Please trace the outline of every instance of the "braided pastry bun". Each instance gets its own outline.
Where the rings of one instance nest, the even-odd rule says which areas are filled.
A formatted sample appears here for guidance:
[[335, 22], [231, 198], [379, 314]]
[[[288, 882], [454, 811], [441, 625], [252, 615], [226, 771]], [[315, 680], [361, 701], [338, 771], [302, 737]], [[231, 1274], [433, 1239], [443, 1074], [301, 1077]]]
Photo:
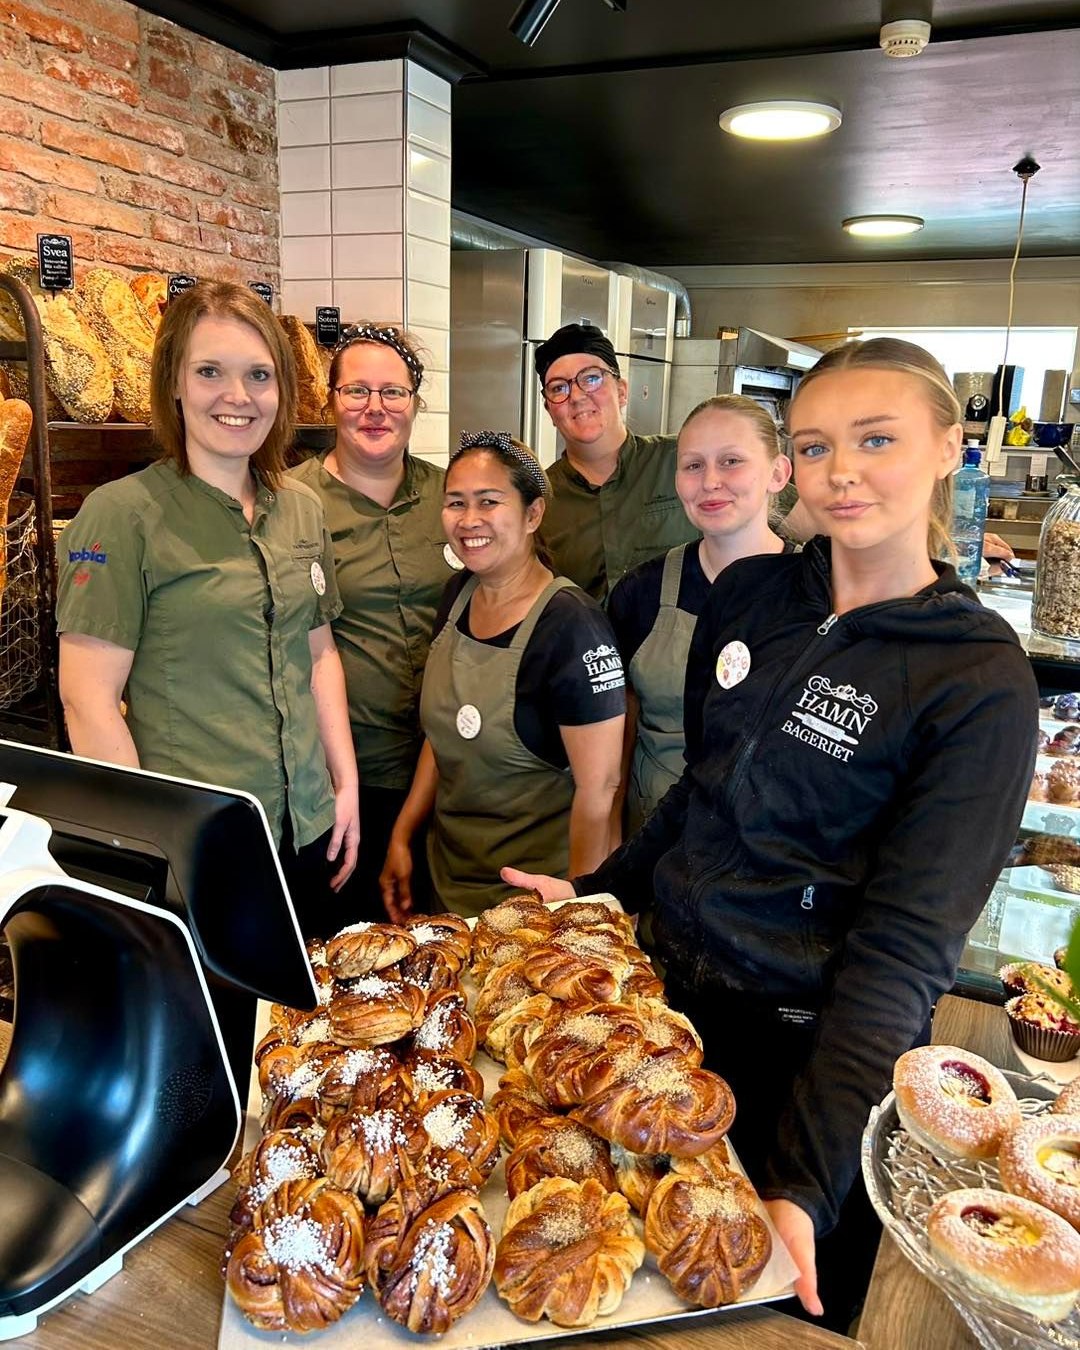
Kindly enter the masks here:
[[498, 1090], [491, 1097], [489, 1107], [497, 1119], [502, 1140], [509, 1149], [513, 1149], [523, 1128], [533, 1121], [550, 1118], [552, 1114], [552, 1109], [543, 1095], [536, 1087], [529, 1075], [522, 1069], [511, 1069], [499, 1078]]
[[645, 1244], [680, 1297], [703, 1307], [717, 1307], [738, 1300], [760, 1277], [771, 1255], [771, 1239], [766, 1225], [758, 1213], [755, 1191], [738, 1173], [730, 1172], [706, 1185], [671, 1173], [656, 1184], [645, 1213]]
[[364, 1281], [364, 1214], [356, 1197], [333, 1187], [325, 1178], [286, 1181], [258, 1207], [250, 1230], [235, 1244], [225, 1273], [229, 1293], [246, 1318], [262, 1330], [308, 1332], [322, 1329], [339, 1319], [358, 1300]]
[[424, 1049], [412, 1049], [406, 1057], [403, 1066], [409, 1078], [411, 1097], [414, 1108], [422, 1108], [437, 1094], [449, 1091], [464, 1091], [482, 1100], [484, 1094], [483, 1076], [471, 1065], [451, 1056], [443, 1055]]
[[607, 1142], [577, 1123], [562, 1117], [549, 1116], [529, 1123], [520, 1131], [514, 1148], [505, 1164], [507, 1192], [512, 1199], [547, 1177], [561, 1177], [580, 1182], [590, 1178], [598, 1181], [608, 1192], [617, 1190], [616, 1176]]
[[342, 979], [366, 976], [395, 964], [415, 951], [417, 944], [415, 938], [404, 929], [391, 924], [360, 922], [342, 929], [328, 941], [326, 949], [327, 965], [335, 978]]
[[598, 901], [571, 901], [552, 910], [554, 933], [575, 929], [580, 929], [596, 932], [608, 932], [628, 944], [636, 943], [633, 920], [624, 912]]
[[611, 933], [566, 929], [533, 947], [524, 958], [523, 969], [526, 978], [535, 989], [557, 1000], [585, 1002], [613, 1002], [617, 999], [625, 979], [629, 978], [632, 968], [625, 944]]
[[413, 1034], [411, 1044], [412, 1048], [448, 1055], [467, 1062], [472, 1060], [477, 1046], [476, 1028], [466, 1009], [466, 1000], [460, 992], [448, 990], [429, 996], [423, 1020]]
[[536, 892], [527, 892], [510, 897], [480, 914], [473, 931], [473, 946], [474, 960], [483, 960], [488, 949], [508, 937], [514, 936], [518, 941], [528, 944], [543, 940], [555, 926], [552, 911], [543, 904]]
[[645, 954], [635, 947], [628, 947], [627, 952], [630, 962], [630, 971], [623, 979], [618, 996], [620, 1000], [631, 1004], [637, 999], [665, 1000], [664, 986]]
[[461, 971], [468, 963], [472, 951], [473, 941], [472, 931], [465, 919], [455, 914], [446, 913], [433, 915], [420, 914], [411, 916], [405, 920], [404, 927], [416, 941], [418, 950], [435, 949], [455, 971]]
[[494, 1169], [499, 1159], [499, 1131], [496, 1119], [485, 1111], [483, 1101], [464, 1091], [448, 1091], [431, 1096], [418, 1116], [429, 1142], [421, 1164], [423, 1170], [437, 1180], [464, 1186], [479, 1188]]
[[494, 1275], [497, 1291], [517, 1316], [534, 1323], [546, 1315], [556, 1325], [568, 1327], [585, 1326], [617, 1309], [633, 1275], [644, 1259], [645, 1248], [635, 1232], [626, 1199], [591, 1179], [579, 1183], [561, 1178], [547, 1178], [510, 1201], [504, 1231], [496, 1252]]
[[317, 1091], [318, 1116], [326, 1124], [347, 1111], [373, 1111], [381, 1107], [400, 1105], [408, 1096], [408, 1079], [403, 1077], [401, 1064], [391, 1052], [381, 1048], [351, 1048], [344, 1051], [324, 1075]]
[[535, 991], [524, 977], [522, 961], [518, 959], [491, 969], [478, 991], [474, 1004], [473, 1013], [479, 1039], [484, 1043], [491, 1023], [500, 1013], [534, 995]]
[[427, 1137], [419, 1123], [410, 1113], [385, 1108], [370, 1113], [349, 1112], [336, 1118], [327, 1128], [321, 1147], [321, 1156], [326, 1175], [333, 1185], [354, 1193], [368, 1204], [378, 1205], [400, 1186], [410, 1182], [427, 1144]]
[[597, 1062], [592, 1079], [605, 1084], [569, 1114], [603, 1137], [635, 1153], [666, 1153], [691, 1158], [704, 1152], [725, 1135], [735, 1116], [735, 1103], [730, 1088], [720, 1076], [693, 1065], [671, 1047], [639, 1058], [635, 1050], [621, 1051]]
[[614, 1052], [644, 1049], [644, 1034], [640, 1017], [626, 1005], [613, 1003], [571, 1004], [556, 1003], [537, 1033], [531, 1038], [523, 1066], [547, 1101], [557, 1107], [570, 1107], [578, 1104], [599, 1088], [595, 1072], [597, 1061], [604, 1057], [610, 1063]]
[[343, 1047], [320, 1044], [308, 1047], [281, 1046], [266, 1055], [260, 1067], [260, 1081], [264, 1080], [264, 1129], [289, 1128], [318, 1119], [318, 1094], [325, 1076], [345, 1055]]
[[416, 1029], [423, 1020], [426, 1003], [425, 992], [416, 986], [402, 981], [390, 981], [376, 974], [352, 981], [349, 992], [334, 997], [328, 1007], [331, 1028], [336, 1039], [347, 1046], [377, 1046], [394, 1042]]
[[501, 1013], [490, 1023], [485, 1041], [485, 1047], [490, 1057], [510, 1067], [520, 1067], [534, 1038], [553, 1007], [553, 1002], [547, 995], [534, 993], [528, 998], [512, 1006]]
[[239, 1188], [230, 1214], [230, 1221], [234, 1227], [245, 1229], [250, 1227], [258, 1207], [284, 1182], [321, 1176], [322, 1169], [318, 1155], [308, 1142], [292, 1131], [275, 1130], [263, 1135], [255, 1147], [242, 1158], [233, 1174]]
[[674, 1047], [695, 1065], [701, 1065], [703, 1057], [703, 1047], [701, 1039], [689, 1019], [658, 998], [631, 995], [627, 1003], [633, 1008], [641, 1022], [645, 1039], [658, 1048]]
[[480, 953], [474, 950], [471, 972], [478, 986], [483, 987], [491, 977], [493, 972], [508, 964], [522, 961], [538, 938], [531, 934], [524, 932], [520, 934], [515, 933], [495, 939]]
[[494, 1243], [478, 1197], [469, 1190], [455, 1189], [439, 1195], [418, 1212], [406, 1196], [392, 1196], [381, 1208], [370, 1228], [365, 1260], [375, 1294], [386, 1315], [415, 1334], [441, 1334], [476, 1305], [490, 1281], [495, 1255]]
[[725, 1177], [730, 1170], [730, 1155], [726, 1142], [722, 1139], [696, 1158], [675, 1158], [668, 1154], [634, 1154], [615, 1144], [611, 1145], [611, 1157], [615, 1171], [618, 1189], [626, 1196], [635, 1212], [644, 1216], [653, 1191], [660, 1180], [673, 1173], [688, 1179], [708, 1183], [717, 1178]]
[[418, 947], [414, 952], [402, 960], [397, 968], [403, 979], [418, 986], [428, 995], [459, 988], [459, 971], [436, 944]]
[[[297, 1056], [287, 1054], [280, 1057], [282, 1064], [276, 1068], [272, 1067], [278, 1057], [275, 1053], [283, 1047], [333, 1046], [334, 1042], [327, 1014], [323, 1008], [312, 1012], [298, 1013], [288, 1019], [273, 1021], [255, 1048], [254, 1061], [260, 1072], [260, 1086], [264, 1093], [268, 1090], [268, 1083], [272, 1078], [291, 1071], [297, 1061]], [[262, 1067], [268, 1059], [267, 1068]]]

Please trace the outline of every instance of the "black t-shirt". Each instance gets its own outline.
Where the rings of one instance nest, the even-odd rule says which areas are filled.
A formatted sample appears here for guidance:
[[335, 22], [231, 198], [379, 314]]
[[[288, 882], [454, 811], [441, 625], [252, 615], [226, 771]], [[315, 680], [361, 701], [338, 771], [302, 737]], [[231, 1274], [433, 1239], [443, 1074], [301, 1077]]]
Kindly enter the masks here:
[[[651, 631], [659, 614], [665, 554], [636, 567], [624, 575], [611, 592], [607, 607], [607, 613], [615, 632], [617, 644], [627, 670], [636, 653]], [[711, 585], [701, 566], [698, 544], [690, 544], [685, 552], [676, 607], [696, 617], [700, 614]], [[785, 540], [783, 553], [795, 552], [796, 545]]]
[[[542, 612], [522, 655], [516, 681], [514, 727], [523, 744], [539, 758], [559, 769], [569, 766], [559, 727], [595, 724], [625, 713], [625, 677], [610, 623], [598, 603], [577, 587], [556, 592]], [[436, 615], [433, 637], [441, 633], [454, 602], [471, 575], [466, 571], [448, 581]], [[491, 638], [475, 639], [491, 646], [509, 648], [519, 624]], [[472, 636], [469, 626], [471, 604], [466, 605], [456, 625], [461, 633]]]

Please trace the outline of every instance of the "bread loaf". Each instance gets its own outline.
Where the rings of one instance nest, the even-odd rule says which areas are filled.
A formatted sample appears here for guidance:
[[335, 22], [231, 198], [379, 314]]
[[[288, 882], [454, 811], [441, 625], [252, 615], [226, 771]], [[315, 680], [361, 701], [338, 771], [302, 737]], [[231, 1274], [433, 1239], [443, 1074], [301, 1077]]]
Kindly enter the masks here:
[[281, 315], [279, 321], [289, 340], [297, 367], [298, 383], [298, 404], [297, 419], [300, 423], [317, 424], [324, 422], [324, 409], [328, 399], [328, 383], [318, 347], [308, 328], [298, 317], [291, 315]]
[[[18, 399], [9, 399], [0, 404], [0, 529], [6, 527], [9, 503], [27, 447], [32, 423], [32, 410], [28, 404]], [[6, 540], [0, 536], [0, 601], [6, 584]]]
[[134, 295], [131, 288], [120, 275], [104, 268], [95, 268], [88, 272], [76, 293], [79, 313], [101, 341], [110, 364], [115, 387], [115, 406], [122, 419], [133, 422], [150, 422], [150, 379], [154, 332], [149, 317]]
[[163, 315], [167, 304], [168, 294], [167, 278], [159, 273], [144, 273], [132, 279], [130, 283], [131, 289], [136, 299], [145, 311], [155, 333]]

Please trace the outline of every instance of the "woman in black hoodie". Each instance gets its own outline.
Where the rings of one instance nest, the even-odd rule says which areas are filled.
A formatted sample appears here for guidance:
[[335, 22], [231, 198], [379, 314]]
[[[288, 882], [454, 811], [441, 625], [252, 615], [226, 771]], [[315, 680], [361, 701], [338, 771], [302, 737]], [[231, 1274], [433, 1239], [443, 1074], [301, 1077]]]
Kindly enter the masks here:
[[953, 471], [963, 435], [958, 402], [943, 369], [927, 352], [906, 342], [879, 339], [832, 350], [803, 378], [789, 416], [797, 489], [821, 532], [800, 555], [763, 556], [734, 563], [714, 585], [696, 627], [686, 681], [686, 770], [639, 832], [592, 874], [569, 883], [504, 871], [511, 885], [538, 885], [548, 900], [609, 890], [632, 912], [649, 908], [672, 1002], [697, 1021], [712, 1065], [730, 1079], [739, 1105], [734, 1139], [802, 1273], [796, 1289], [807, 1311], [820, 1315], [814, 1244], [823, 1267], [851, 1267], [856, 1245], [872, 1260], [873, 1242], [850, 1240], [866, 1202], [858, 1187], [841, 1214], [859, 1167], [859, 1139], [871, 1105], [886, 1094], [895, 1058], [926, 1036], [933, 1004], [951, 986], [960, 952], [1015, 839], [1036, 750], [1037, 691], [1028, 661], [1008, 626], [979, 602], [938, 557], [949, 551]]

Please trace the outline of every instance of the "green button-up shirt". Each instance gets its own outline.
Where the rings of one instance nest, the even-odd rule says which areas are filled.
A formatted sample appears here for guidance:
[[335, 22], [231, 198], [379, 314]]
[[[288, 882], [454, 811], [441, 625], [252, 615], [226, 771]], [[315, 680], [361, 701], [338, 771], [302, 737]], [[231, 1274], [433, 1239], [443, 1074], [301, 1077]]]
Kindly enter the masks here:
[[552, 490], [542, 526], [542, 537], [552, 554], [557, 572], [568, 577], [600, 602], [627, 570], [676, 546], [701, 537], [688, 520], [675, 490], [676, 439], [674, 435], [638, 437], [629, 432], [620, 450], [617, 469], [603, 485], [593, 485], [572, 466], [565, 454], [547, 471]]
[[331, 544], [316, 495], [288, 479], [276, 493], [259, 484], [250, 527], [239, 502], [194, 475], [182, 476], [171, 463], [162, 462], [93, 491], [59, 543], [58, 631], [98, 637], [135, 653], [125, 692], [128, 725], [143, 768], [251, 792], [261, 800], [277, 841], [288, 808], [296, 847], [313, 841], [334, 824], [334, 800], [311, 692], [310, 631], [332, 620], [339, 611]]
[[405, 453], [405, 476], [388, 509], [329, 474], [320, 458], [312, 458], [291, 472], [321, 498], [333, 544], [338, 588], [344, 607], [332, 626], [345, 671], [352, 728], [361, 782], [367, 786], [405, 790], [410, 785], [422, 739], [418, 714], [419, 693], [436, 609], [446, 583], [454, 573], [442, 526], [443, 470]]

